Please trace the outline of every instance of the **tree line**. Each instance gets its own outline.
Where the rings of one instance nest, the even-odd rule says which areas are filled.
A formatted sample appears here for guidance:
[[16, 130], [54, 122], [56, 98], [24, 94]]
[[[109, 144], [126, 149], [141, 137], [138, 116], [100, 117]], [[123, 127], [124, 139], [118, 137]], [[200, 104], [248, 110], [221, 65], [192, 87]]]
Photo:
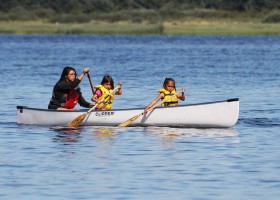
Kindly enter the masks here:
[[0, 0], [0, 11], [5, 12], [10, 12], [14, 10], [21, 9], [29, 11], [33, 11], [35, 9], [48, 9], [52, 10], [57, 13], [81, 12], [85, 13], [118, 11], [132, 9], [151, 9], [155, 10], [166, 9], [170, 9], [187, 10], [196, 8], [203, 9], [213, 9], [231, 11], [245, 12], [252, 11], [257, 11], [257, 12], [265, 10], [280, 9], [280, 0]]
[[156, 22], [167, 19], [180, 19], [188, 17], [209, 18], [213, 17], [220, 18], [228, 17], [229, 18], [233, 18], [240, 14], [255, 15], [259, 13], [271, 14], [271, 10], [273, 13], [272, 20], [276, 21], [280, 21], [280, 0], [0, 0], [0, 20], [28, 20], [47, 19], [52, 22], [87, 22], [91, 20], [103, 20], [112, 21], [129, 20], [135, 22], [140, 22], [144, 20]]

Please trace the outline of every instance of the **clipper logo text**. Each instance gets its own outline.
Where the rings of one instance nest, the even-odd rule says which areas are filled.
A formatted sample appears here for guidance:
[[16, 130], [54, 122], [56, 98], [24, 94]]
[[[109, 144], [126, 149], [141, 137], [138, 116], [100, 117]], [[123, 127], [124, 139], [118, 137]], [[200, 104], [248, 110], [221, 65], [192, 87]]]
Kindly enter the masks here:
[[96, 112], [95, 115], [99, 117], [105, 116], [109, 116], [114, 115], [114, 112], [110, 111], [104, 111], [102, 112]]

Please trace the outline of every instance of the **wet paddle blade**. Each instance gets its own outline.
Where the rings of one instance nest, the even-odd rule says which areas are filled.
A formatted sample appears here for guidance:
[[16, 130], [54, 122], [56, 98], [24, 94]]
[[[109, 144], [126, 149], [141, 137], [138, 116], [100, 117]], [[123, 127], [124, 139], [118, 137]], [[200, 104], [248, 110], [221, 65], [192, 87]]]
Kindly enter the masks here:
[[87, 113], [85, 113], [77, 117], [67, 124], [66, 126], [71, 127], [76, 127], [80, 125], [87, 115]]
[[142, 113], [141, 113], [137, 115], [122, 123], [117, 126], [121, 127], [125, 127], [129, 125], [131, 123], [137, 119], [144, 114]]

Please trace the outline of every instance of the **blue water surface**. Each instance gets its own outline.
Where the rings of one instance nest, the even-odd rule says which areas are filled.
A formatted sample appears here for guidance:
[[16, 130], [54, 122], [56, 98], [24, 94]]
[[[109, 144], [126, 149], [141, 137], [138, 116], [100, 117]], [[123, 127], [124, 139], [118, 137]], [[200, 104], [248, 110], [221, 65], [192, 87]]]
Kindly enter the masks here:
[[[280, 195], [280, 105], [280, 66], [280, 36], [113, 36], [75, 35], [0, 35], [0, 67], [1, 71], [0, 120], [0, 199], [224, 199], [279, 199]], [[57, 131], [44, 126], [17, 125], [16, 120], [16, 106], [21, 105], [40, 108], [47, 108], [53, 87], [59, 78], [63, 68], [68, 65], [75, 67], [80, 74], [85, 66], [89, 66], [93, 84], [98, 85], [105, 74], [110, 74], [116, 82], [123, 81], [123, 95], [115, 97], [114, 108], [127, 108], [144, 107], [157, 96], [157, 90], [162, 87], [164, 77], [174, 77], [177, 89], [186, 87], [186, 101], [180, 104], [197, 103], [221, 100], [236, 97], [240, 98], [240, 114], [238, 122], [234, 127], [227, 129], [193, 129], [160, 127], [81, 127], [76, 130]], [[92, 95], [89, 81], [85, 78], [80, 84], [85, 98], [89, 101]]]

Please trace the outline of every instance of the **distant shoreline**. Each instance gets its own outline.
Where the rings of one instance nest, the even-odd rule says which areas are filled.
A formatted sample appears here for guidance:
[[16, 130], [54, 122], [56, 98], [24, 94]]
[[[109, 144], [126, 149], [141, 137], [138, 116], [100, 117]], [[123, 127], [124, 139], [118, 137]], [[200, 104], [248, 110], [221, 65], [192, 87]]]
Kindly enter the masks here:
[[107, 34], [115, 34], [150, 35], [280, 35], [280, 23], [264, 23], [252, 21], [237, 21], [226, 19], [228, 20], [210, 20], [192, 19], [185, 21], [168, 21], [156, 24], [141, 22], [143, 23], [134, 23], [125, 21], [112, 23], [104, 21], [93, 21], [86, 23], [53, 23], [41, 21], [0, 21], [0, 33], [13, 34], [96, 34], [100, 35]]

